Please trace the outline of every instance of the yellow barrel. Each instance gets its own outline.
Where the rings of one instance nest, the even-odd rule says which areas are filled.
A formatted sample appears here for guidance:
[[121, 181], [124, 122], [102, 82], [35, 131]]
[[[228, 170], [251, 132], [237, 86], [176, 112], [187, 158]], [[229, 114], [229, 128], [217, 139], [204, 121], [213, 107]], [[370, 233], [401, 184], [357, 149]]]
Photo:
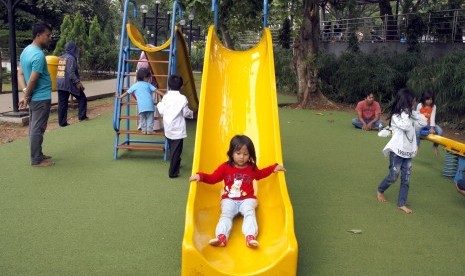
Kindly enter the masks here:
[[59, 61], [59, 57], [58, 56], [54, 56], [48, 55], [50, 56], [46, 56], [47, 65], [49, 73], [51, 78], [52, 84], [52, 91], [56, 91], [56, 82], [58, 66]]

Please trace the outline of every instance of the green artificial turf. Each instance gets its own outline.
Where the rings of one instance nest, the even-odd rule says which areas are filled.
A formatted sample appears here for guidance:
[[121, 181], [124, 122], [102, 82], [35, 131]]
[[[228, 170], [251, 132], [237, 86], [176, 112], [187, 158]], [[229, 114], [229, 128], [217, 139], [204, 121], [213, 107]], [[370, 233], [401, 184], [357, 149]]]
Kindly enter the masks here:
[[[191, 170], [195, 131], [195, 121], [188, 122], [188, 137], [185, 142], [180, 179], [169, 179], [167, 173], [169, 164], [163, 161], [161, 152], [121, 152], [117, 161], [113, 159], [113, 143], [112, 114], [107, 114], [92, 120], [47, 132], [45, 136], [44, 152], [52, 156], [57, 165], [47, 168], [31, 168], [29, 164], [28, 138], [0, 146], [0, 275], [181, 275], [181, 245], [183, 236], [185, 208], [189, 186], [187, 179]], [[349, 113], [288, 109], [282, 107], [279, 111], [286, 180], [294, 210], [296, 234], [299, 246], [298, 275], [463, 275], [463, 242], [465, 199], [456, 193], [452, 180], [441, 176], [444, 160], [444, 152], [436, 159], [429, 142], [422, 142], [421, 153], [414, 159], [408, 203], [415, 213], [408, 216], [396, 208], [399, 182], [385, 193], [389, 202], [384, 204], [376, 202], [376, 187], [388, 171], [388, 160], [380, 152], [389, 138], [379, 138], [375, 132], [363, 132], [352, 127], [350, 121], [354, 115]], [[293, 98], [280, 95], [279, 102], [292, 102]], [[361, 230], [359, 235], [347, 231], [352, 229]]]

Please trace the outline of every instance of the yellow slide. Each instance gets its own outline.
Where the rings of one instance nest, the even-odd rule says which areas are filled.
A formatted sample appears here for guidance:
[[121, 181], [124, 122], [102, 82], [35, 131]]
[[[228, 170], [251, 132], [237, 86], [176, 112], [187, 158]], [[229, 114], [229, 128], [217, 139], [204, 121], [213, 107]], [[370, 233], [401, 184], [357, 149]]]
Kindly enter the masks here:
[[[281, 144], [271, 33], [266, 27], [261, 41], [252, 49], [245, 51], [232, 51], [224, 47], [216, 36], [215, 28], [211, 26], [208, 33], [200, 98], [200, 107], [198, 116], [193, 165], [193, 171], [213, 172], [219, 164], [228, 160], [226, 155], [230, 139], [237, 134], [246, 134], [253, 140], [256, 150], [258, 167], [263, 167], [276, 162], [282, 164]], [[227, 246], [222, 248], [209, 246], [208, 241], [215, 236], [215, 229], [220, 213], [220, 192], [224, 183], [213, 185], [192, 182], [187, 202], [185, 228], [182, 249], [182, 275], [295, 275], [297, 266], [297, 243], [294, 232], [293, 212], [286, 185], [284, 173], [280, 172], [258, 182], [258, 199], [257, 218], [259, 229], [258, 239], [260, 246], [257, 250], [246, 247], [245, 238], [241, 231], [242, 217], [236, 218]]]
[[[131, 24], [126, 24], [126, 30], [131, 41], [135, 46], [144, 51], [150, 64], [153, 73], [156, 79], [160, 89], [166, 89], [167, 87], [168, 68], [170, 40], [166, 41], [163, 45], [155, 47], [150, 47], [145, 44], [145, 41], [142, 35], [137, 28], [137, 27]], [[184, 37], [180, 29], [176, 27], [175, 32], [177, 39], [176, 64], [176, 73], [182, 77], [184, 82], [183, 88], [181, 92], [186, 96], [189, 103], [189, 108], [194, 111], [198, 111], [198, 101], [195, 84], [187, 48]]]
[[443, 145], [446, 150], [451, 152], [451, 153], [459, 155], [463, 157], [465, 157], [465, 144], [463, 143], [458, 142], [454, 140], [437, 135], [431, 134], [430, 134], [422, 138], [438, 144]]

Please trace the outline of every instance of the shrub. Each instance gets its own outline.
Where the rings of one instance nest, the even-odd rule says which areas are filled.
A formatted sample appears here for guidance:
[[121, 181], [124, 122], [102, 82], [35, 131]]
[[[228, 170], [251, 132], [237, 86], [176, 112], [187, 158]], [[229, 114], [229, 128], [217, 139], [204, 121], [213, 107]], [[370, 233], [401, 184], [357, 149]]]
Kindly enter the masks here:
[[437, 106], [437, 121], [446, 121], [452, 124], [452, 126], [462, 129], [465, 128], [465, 53], [458, 51], [450, 54], [438, 60], [423, 64], [413, 69], [409, 75], [408, 86], [418, 93], [417, 94], [419, 97], [423, 91], [429, 89], [435, 92], [436, 96], [435, 102]]
[[205, 43], [202, 39], [201, 41], [198, 41], [192, 42], [191, 53], [190, 59], [192, 68], [193, 70], [197, 70], [199, 71], [203, 70], [204, 57], [205, 49]]
[[336, 63], [334, 57], [321, 58], [320, 78], [323, 83], [323, 87], [331, 89], [323, 92], [327, 97], [336, 102], [341, 102], [353, 104], [364, 98], [366, 92], [369, 91], [373, 92], [377, 100], [382, 103], [386, 103], [390, 102], [396, 90], [406, 84], [398, 81], [400, 73], [391, 66], [388, 62], [389, 58], [381, 54], [374, 54], [368, 55], [360, 53], [346, 53], [340, 56]]
[[275, 74], [277, 90], [282, 93], [286, 93], [295, 94], [297, 93], [297, 83], [295, 73], [293, 69], [293, 54], [291, 49], [284, 49], [279, 47], [275, 47], [274, 51]]

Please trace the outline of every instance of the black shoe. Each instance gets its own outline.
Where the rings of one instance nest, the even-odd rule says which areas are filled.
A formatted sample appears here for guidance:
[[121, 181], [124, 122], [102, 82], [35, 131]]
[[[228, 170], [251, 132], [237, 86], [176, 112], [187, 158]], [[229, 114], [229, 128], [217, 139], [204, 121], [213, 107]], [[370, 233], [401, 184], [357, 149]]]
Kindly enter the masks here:
[[65, 123], [67, 124], [60, 125], [60, 127], [65, 127], [71, 125], [69, 123]]
[[81, 121], [85, 121], [89, 120], [89, 117], [85, 116], [87, 117], [85, 117], [81, 119], [79, 119], [80, 123]]
[[179, 174], [175, 174], [177, 175], [170, 175], [169, 178], [175, 178], [179, 177]]

